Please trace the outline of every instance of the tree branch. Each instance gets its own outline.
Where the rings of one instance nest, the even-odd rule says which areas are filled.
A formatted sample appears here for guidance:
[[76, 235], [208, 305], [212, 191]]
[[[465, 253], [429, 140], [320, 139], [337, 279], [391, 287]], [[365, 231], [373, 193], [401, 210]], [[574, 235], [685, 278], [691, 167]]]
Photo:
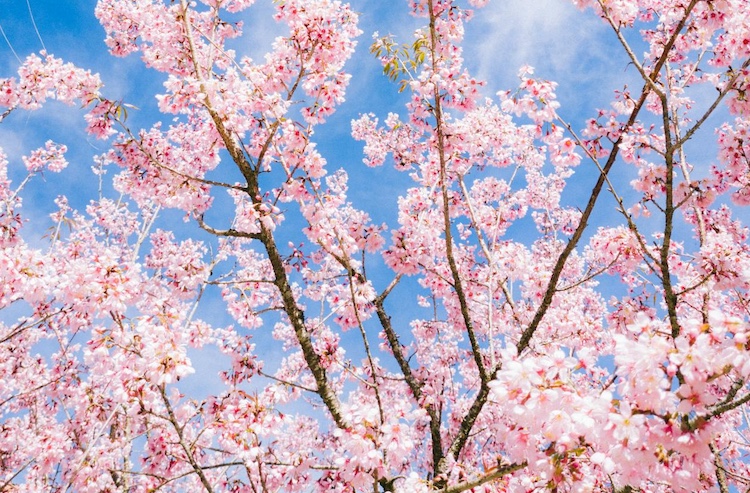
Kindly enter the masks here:
[[615, 162], [619, 152], [619, 147], [622, 140], [622, 133], [628, 130], [634, 124], [659, 73], [667, 61], [669, 53], [684, 26], [688, 16], [699, 0], [692, 0], [680, 22], [664, 48], [663, 52], [648, 76], [641, 93], [618, 139], [614, 142], [612, 150], [593, 188], [586, 207], [583, 212], [578, 226], [568, 242], [553, 268], [551, 277], [541, 303], [528, 327], [523, 332], [517, 346], [519, 354], [527, 349], [535, 332], [551, 305], [553, 297], [557, 289], [557, 284], [567, 260], [582, 237], [607, 177]]
[[497, 469], [475, 480], [463, 482], [444, 489], [444, 493], [459, 493], [485, 484], [522, 469], [527, 466], [527, 462], [523, 462], [518, 464], [498, 465]]
[[168, 419], [175, 431], [179, 440], [179, 444], [185, 453], [189, 463], [195, 473], [199, 478], [201, 483], [206, 491], [209, 493], [213, 493], [213, 488], [204, 473], [203, 468], [196, 460], [190, 448], [184, 439], [183, 428], [179, 423], [175, 415], [168, 397], [166, 394], [166, 390], [164, 385], [160, 385], [158, 388], [168, 414]]
[[[316, 393], [320, 396], [337, 426], [343, 429], [349, 428], [341, 412], [341, 406], [337, 397], [328, 380], [327, 374], [321, 363], [319, 355], [315, 352], [311, 337], [305, 325], [305, 317], [303, 311], [298, 306], [286, 273], [285, 264], [276, 244], [273, 231], [259, 220], [260, 231], [257, 237], [264, 246], [274, 273], [274, 282], [281, 296], [285, 311], [291, 324], [307, 365], [316, 382], [317, 389]], [[256, 206], [262, 203], [258, 175], [262, 161], [280, 125], [280, 120], [276, 120], [269, 128], [269, 133], [258, 157], [255, 169], [249, 162], [243, 150], [237, 143], [225, 126], [223, 120], [213, 109], [206, 89], [202, 71], [197, 61], [190, 22], [185, 14], [183, 20], [196, 76], [200, 83], [200, 89], [204, 96], [204, 105], [236, 166], [246, 179], [247, 186], [244, 190]], [[301, 67], [297, 83], [304, 75], [304, 67]], [[187, 12], [187, 0], [181, 0], [181, 4]], [[297, 84], [289, 93], [290, 98]]]

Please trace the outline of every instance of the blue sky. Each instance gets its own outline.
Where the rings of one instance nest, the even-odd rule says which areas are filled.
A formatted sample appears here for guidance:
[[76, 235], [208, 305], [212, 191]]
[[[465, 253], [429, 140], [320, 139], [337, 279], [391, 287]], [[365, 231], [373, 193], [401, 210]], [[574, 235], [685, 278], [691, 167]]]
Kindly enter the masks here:
[[[487, 81], [484, 95], [495, 99], [495, 92], [516, 87], [518, 68], [526, 63], [535, 67], [537, 76], [558, 82], [559, 113], [579, 131], [598, 108], [607, 108], [613, 92], [627, 83], [637, 91], [640, 87], [636, 71], [628, 62], [610, 29], [590, 11], [580, 12], [566, 0], [492, 0], [467, 27], [466, 65], [473, 74]], [[395, 226], [396, 200], [411, 184], [405, 175], [396, 173], [388, 164], [375, 170], [362, 165], [362, 144], [350, 138], [350, 120], [368, 111], [383, 119], [390, 110], [404, 115], [405, 96], [382, 75], [380, 63], [368, 52], [373, 32], [394, 34], [399, 42], [412, 42], [411, 34], [421, 21], [408, 15], [406, 0], [352, 0], [353, 8], [360, 13], [361, 35], [357, 52], [346, 67], [353, 76], [345, 102], [327, 124], [317, 129], [314, 137], [331, 171], [344, 166], [350, 176], [350, 201], [370, 213], [375, 220]], [[149, 128], [160, 117], [156, 113], [154, 95], [162, 91], [163, 75], [144, 70], [137, 54], [123, 59], [109, 56], [103, 41], [104, 33], [94, 16], [94, 0], [0, 0], [0, 22], [8, 42], [0, 38], [0, 77], [13, 76], [19, 64], [10, 46], [21, 58], [42, 49], [42, 41], [49, 53], [100, 74], [104, 84], [103, 94], [110, 99], [121, 99], [140, 108], [130, 113], [131, 129]], [[12, 178], [16, 184], [24, 177], [20, 156], [51, 139], [68, 145], [70, 166], [63, 174], [35, 178], [25, 194], [23, 213], [30, 220], [25, 229], [28, 242], [36, 243], [51, 224], [46, 214], [53, 209], [52, 198], [66, 193], [74, 205], [82, 208], [96, 193], [97, 181], [90, 171], [93, 156], [106, 151], [106, 145], [85, 135], [81, 110], [51, 103], [41, 111], [15, 114], [0, 125], [0, 145], [9, 157]], [[272, 19], [273, 1], [259, 0], [245, 16], [245, 36], [237, 48], [259, 60], [281, 29]], [[597, 171], [585, 160], [568, 188], [566, 199], [571, 202], [587, 196]], [[405, 326], [414, 313], [414, 294], [399, 295], [389, 300], [394, 318]], [[218, 360], [211, 354], [192, 358], [203, 377], [193, 383], [199, 394], [212, 384], [201, 369], [215, 369]], [[198, 315], [215, 314], [208, 322], [231, 323], [220, 301], [207, 297]], [[604, 223], [615, 214], [613, 201], [604, 195], [591, 227]], [[161, 226], [184, 228], [180, 213], [165, 213]], [[627, 175], [633, 171], [621, 166], [614, 173]], [[30, 6], [40, 36], [36, 34], [29, 11]], [[706, 163], [714, 158], [706, 146]], [[358, 337], [353, 331], [343, 337]]]
[[[589, 12], [584, 15], [565, 0], [538, 0], [532, 4], [519, 0], [491, 2], [467, 27], [466, 64], [475, 75], [488, 81], [485, 94], [493, 98], [496, 91], [515, 87], [517, 69], [524, 64], [534, 65], [538, 76], [558, 81], [563, 113], [574, 121], [598, 106], [606, 106], [613, 87], [618, 87], [625, 73], [626, 61], [611, 43], [613, 38], [607, 27]], [[103, 43], [104, 34], [93, 14], [94, 1], [89, 0], [2, 0], [0, 23], [12, 47], [21, 58], [42, 49], [42, 42], [50, 53], [100, 74], [104, 83], [104, 94], [111, 99], [120, 99], [140, 107], [140, 111], [130, 113], [132, 127], [149, 126], [156, 119], [153, 95], [161, 91], [162, 75], [144, 70], [136, 54], [124, 59], [109, 56]], [[360, 13], [360, 26], [363, 31], [357, 52], [346, 67], [354, 74], [345, 103], [327, 125], [316, 132], [320, 147], [332, 168], [346, 166], [355, 187], [359, 176], [364, 178], [363, 186], [372, 182], [368, 174], [381, 175], [384, 171], [361, 169], [361, 144], [351, 140], [349, 122], [363, 112], [374, 112], [382, 118], [390, 111], [403, 113], [403, 97], [381, 74], [380, 64], [367, 52], [374, 32], [394, 34], [399, 41], [411, 42], [411, 34], [420, 22], [406, 13], [406, 2], [399, 0], [353, 0], [352, 7]], [[46, 111], [15, 118], [0, 128], [0, 143], [12, 159], [48, 138], [50, 133], [65, 129], [73, 142], [83, 137], [79, 112], [69, 111]], [[272, 4], [271, 0], [258, 0], [246, 17], [246, 33], [241, 46], [254, 58], [260, 58], [281, 29], [271, 18]], [[0, 75], [12, 76], [19, 64], [8, 44], [0, 38]], [[29, 9], [32, 13], [42, 41], [37, 36]], [[97, 141], [90, 146], [102, 146]]]
[[[536, 76], [557, 81], [562, 115], [580, 130], [584, 118], [594, 114], [594, 108], [607, 107], [613, 90], [629, 79], [637, 86], [635, 70], [627, 67], [627, 62], [608, 27], [590, 12], [581, 12], [566, 0], [537, 0], [532, 4], [522, 0], [490, 1], [467, 26], [465, 57], [468, 69], [478, 77], [487, 81], [485, 96], [495, 98], [496, 91], [515, 88], [518, 68], [524, 64], [536, 66]], [[160, 116], [156, 113], [154, 95], [162, 91], [163, 75], [144, 69], [137, 55], [121, 58], [110, 57], [103, 42], [104, 32], [94, 16], [94, 2], [90, 0], [0, 0], [0, 22], [8, 42], [0, 38], [0, 77], [13, 76], [19, 63], [11, 49], [21, 58], [45, 48], [54, 55], [100, 74], [104, 84], [104, 97], [123, 100], [140, 108], [130, 112], [129, 123], [133, 130], [150, 127]], [[397, 198], [410, 184], [405, 176], [400, 177], [387, 165], [376, 170], [362, 166], [362, 144], [350, 138], [350, 121], [363, 113], [372, 112], [382, 119], [391, 111], [404, 114], [405, 94], [398, 94], [397, 87], [382, 76], [380, 63], [368, 52], [373, 33], [393, 34], [399, 42], [411, 42], [414, 29], [420, 26], [420, 20], [408, 15], [406, 0], [352, 0], [353, 9], [360, 13], [361, 34], [357, 51], [346, 67], [353, 75], [345, 102], [326, 125], [316, 130], [315, 138], [330, 170], [345, 167], [350, 177], [350, 198], [357, 206], [370, 211], [376, 221], [394, 223]], [[26, 200], [24, 213], [29, 217], [50, 211], [51, 198], [74, 186], [70, 201], [80, 208], [87, 203], [97, 184], [89, 170], [92, 156], [105, 151], [105, 144], [85, 135], [81, 111], [52, 103], [42, 111], [14, 115], [0, 126], [0, 142], [11, 162], [11, 176], [16, 182], [21, 179], [20, 156], [51, 138], [68, 146], [71, 166], [63, 175], [46, 177], [56, 184], [52, 187], [43, 179], [36, 179], [28, 191], [36, 200]], [[283, 32], [272, 18], [273, 1], [259, 0], [244, 15], [245, 35], [236, 46], [237, 51], [260, 60], [275, 36]], [[579, 179], [569, 187], [576, 196], [587, 191], [596, 171], [583, 165], [579, 170]]]
[[[614, 91], [627, 84], [635, 91], [640, 91], [639, 79], [608, 26], [589, 11], [580, 12], [567, 0], [491, 0], [467, 26], [465, 53], [466, 65], [476, 77], [486, 80], [485, 95], [496, 100], [495, 92], [516, 87], [518, 67], [527, 64], [534, 66], [538, 77], [557, 81], [561, 115], [578, 131], [585, 125], [585, 119], [596, 115], [596, 108], [608, 108]], [[331, 171], [344, 166], [350, 177], [350, 201], [371, 214], [375, 221], [395, 226], [397, 197], [412, 185], [406, 175], [395, 172], [388, 164], [375, 170], [362, 165], [362, 144], [350, 137], [350, 121], [368, 111], [383, 119], [389, 111], [404, 114], [405, 96], [382, 75], [381, 65], [368, 51], [374, 32], [394, 34], [399, 42], [410, 43], [412, 31], [422, 23], [407, 13], [407, 0], [351, 0], [354, 9], [360, 13], [361, 35], [357, 52], [346, 67], [353, 75], [345, 102], [327, 124], [317, 129], [314, 137]], [[154, 95], [161, 92], [164, 75], [145, 70], [136, 54], [124, 59], [111, 57], [103, 43], [104, 32], [94, 16], [94, 0], [0, 0], [0, 23], [7, 39], [0, 39], [0, 77], [13, 77], [19, 64], [15, 54], [22, 58], [45, 47], [49, 53], [100, 74], [104, 85], [103, 94], [110, 99], [121, 99], [140, 108], [130, 113], [131, 129], [149, 128], [160, 116], [156, 113]], [[36, 177], [24, 194], [25, 237], [31, 244], [44, 245], [43, 235], [52, 224], [46, 215], [55, 208], [51, 199], [66, 193], [74, 206], [81, 208], [96, 195], [97, 181], [90, 171], [93, 156], [106, 151], [106, 144], [85, 135], [81, 109], [50, 103], [41, 111], [29, 113], [17, 112], [0, 124], [0, 145], [9, 157], [12, 181], [17, 184], [25, 175], [20, 157], [50, 139], [68, 145], [70, 166], [63, 174]], [[259, 60], [281, 29], [272, 19], [273, 0], [257, 0], [255, 5], [244, 17], [246, 35], [236, 48]], [[182, 382], [196, 398], [214, 389], [216, 371], [222, 362], [215, 350], [191, 355], [198, 372]], [[409, 280], [387, 301], [395, 323], [404, 328], [415, 314], [414, 293], [408, 291], [415, 281]], [[583, 161], [564, 195], [569, 204], [586, 198], [598, 173], [590, 162]], [[231, 323], [222, 302], [215, 297], [204, 298], [198, 316], [218, 326]], [[605, 193], [591, 222], [592, 230], [616, 216], [614, 201]], [[181, 223], [181, 213], [164, 213], [160, 226], [207, 239], [206, 235]], [[701, 140], [690, 144], [693, 158], [706, 167], [715, 159], [714, 147]], [[619, 165], [612, 176], [621, 182], [618, 192], [624, 192], [633, 169]], [[281, 356], [275, 346], [267, 345], [262, 352], [265, 357]], [[358, 334], [351, 330], [341, 338], [357, 342], [351, 347], [359, 347]], [[717, 119], [710, 120], [702, 133], [710, 138]], [[16, 314], [0, 313], [2, 321]]]
[[[560, 112], [578, 130], [597, 107], [607, 107], [613, 89], [619, 88], [628, 79], [638, 88], [635, 70], [627, 67], [627, 62], [608, 27], [590, 12], [582, 13], [565, 0], [537, 0], [532, 3], [522, 0], [492, 0], [467, 27], [466, 65], [473, 74], [488, 81], [484, 95], [495, 99], [495, 92], [516, 87], [518, 68], [526, 63], [536, 67], [536, 76], [559, 82], [558, 95], [562, 105]], [[382, 119], [391, 111], [404, 115], [405, 96], [382, 75], [381, 65], [368, 51], [374, 32], [394, 35], [399, 42], [411, 43], [413, 30], [422, 22], [408, 15], [406, 0], [352, 0], [353, 9], [360, 13], [361, 34], [357, 51], [346, 67], [353, 75], [345, 103], [325, 125], [316, 129], [315, 138], [331, 171], [344, 166], [350, 177], [350, 201], [369, 212], [375, 221], [395, 225], [397, 197], [412, 185], [406, 175], [396, 173], [388, 164], [375, 170], [362, 165], [362, 144], [350, 138], [350, 121], [363, 113], [372, 112]], [[0, 38], [0, 77], [13, 76], [19, 64], [14, 52], [22, 59], [45, 46], [49, 53], [100, 74], [104, 84], [103, 94], [110, 99], [121, 99], [140, 108], [130, 113], [129, 122], [133, 130], [150, 127], [160, 116], [156, 113], [154, 95], [162, 91], [163, 75], [144, 69], [137, 55], [121, 58], [110, 57], [103, 42], [104, 32], [95, 18], [93, 0], [0, 0], [0, 22], [8, 42]], [[20, 156], [51, 139], [68, 145], [70, 166], [63, 174], [35, 178], [26, 191], [23, 213], [30, 221], [24, 229], [28, 240], [34, 245], [51, 225], [46, 215], [55, 208], [51, 199], [60, 194], [68, 195], [73, 205], [82, 209], [96, 193], [98, 183], [90, 171], [93, 156], [106, 151], [106, 145], [85, 135], [81, 110], [51, 103], [42, 111], [15, 114], [0, 126], [0, 145], [9, 157], [12, 178], [16, 184], [24, 177]], [[243, 16], [246, 34], [235, 48], [259, 60], [282, 29], [272, 20], [273, 1], [260, 0]], [[591, 165], [584, 162], [569, 189], [571, 199], [587, 194], [597, 174]], [[392, 310], [406, 327], [414, 309], [413, 293], [391, 299]], [[161, 226], [183, 228], [180, 213], [164, 213]], [[224, 311], [220, 301], [208, 297], [202, 304], [201, 313]], [[600, 207], [600, 221], [614, 213], [614, 205], [605, 200]], [[215, 358], [193, 358], [195, 365], [210, 368]], [[209, 320], [218, 324], [231, 322], [226, 315]], [[205, 239], [206, 235], [189, 229], [182, 231]]]

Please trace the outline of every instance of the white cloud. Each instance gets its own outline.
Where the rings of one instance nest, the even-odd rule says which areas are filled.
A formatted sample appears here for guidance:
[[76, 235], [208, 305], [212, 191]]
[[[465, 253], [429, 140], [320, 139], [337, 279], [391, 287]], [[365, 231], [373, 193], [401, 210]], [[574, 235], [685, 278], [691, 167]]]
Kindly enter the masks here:
[[592, 44], [608, 29], [601, 21], [589, 13], [581, 12], [569, 3], [562, 0], [536, 0], [532, 3], [524, 0], [507, 0], [500, 2], [491, 2], [485, 9], [478, 11], [473, 24], [478, 31], [468, 41], [478, 44], [477, 57], [483, 61], [481, 69], [491, 75], [499, 61], [505, 67], [516, 67], [526, 63], [560, 72], [566, 71], [578, 64], [580, 59], [590, 57]]
[[600, 106], [606, 105], [614, 88], [621, 88], [624, 82], [636, 75], [634, 70], [627, 70], [628, 62], [609, 27], [590, 10], [583, 12], [565, 0], [505, 0], [490, 2], [486, 8], [476, 11], [475, 19], [468, 25], [465, 54], [467, 64], [478, 78], [488, 81], [491, 89], [512, 89], [518, 82], [516, 75], [519, 67], [526, 64], [536, 67], [535, 76], [559, 82], [558, 94], [564, 105], [589, 106], [594, 101], [601, 101]]

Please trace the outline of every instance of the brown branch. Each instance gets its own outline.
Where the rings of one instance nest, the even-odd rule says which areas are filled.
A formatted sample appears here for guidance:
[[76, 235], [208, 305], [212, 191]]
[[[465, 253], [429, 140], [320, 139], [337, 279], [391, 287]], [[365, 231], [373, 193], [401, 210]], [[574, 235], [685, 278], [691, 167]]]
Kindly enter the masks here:
[[[601, 170], [599, 177], [591, 192], [587, 205], [583, 212], [578, 226], [568, 242], [553, 268], [551, 277], [541, 303], [528, 327], [523, 332], [517, 346], [519, 354], [528, 347], [534, 334], [552, 303], [553, 297], [557, 289], [557, 284], [562, 274], [563, 269], [569, 257], [582, 237], [607, 177], [616, 160], [622, 138], [622, 133], [614, 143], [612, 150], [604, 166]], [[693, 0], [686, 10], [685, 15], [678, 25], [665, 47], [663, 52], [645, 83], [640, 96], [621, 132], [627, 131], [634, 124], [659, 73], [667, 61], [669, 52], [674, 44], [697, 0]]]
[[200, 228], [207, 232], [216, 236], [229, 237], [245, 238], [256, 239], [260, 239], [260, 233], [252, 233], [239, 231], [233, 228], [231, 228], [224, 230], [219, 230], [212, 227], [208, 225], [204, 222], [203, 215], [197, 215], [196, 219]]
[[7, 479], [4, 483], [0, 484], [0, 492], [4, 492], [9, 485], [11, 485], [13, 480], [20, 474], [31, 464], [37, 460], [33, 457], [20, 467], [11, 477]]
[[260, 375], [264, 377], [277, 382], [281, 384], [300, 389], [301, 390], [312, 393], [317, 393], [316, 390], [305, 386], [276, 377], [261, 370], [257, 370], [258, 375]]
[[719, 488], [720, 493], [729, 493], [729, 488], [728, 486], [726, 473], [723, 465], [721, 457], [714, 443], [710, 441], [709, 448], [714, 458], [714, 463], [716, 470], [716, 475], [717, 481]]
[[511, 474], [516, 471], [523, 469], [527, 466], [527, 462], [525, 461], [518, 464], [498, 465], [497, 469], [477, 479], [460, 483], [444, 489], [444, 493], [459, 493], [482, 485], [501, 478], [506, 475]]
[[[532, 320], [520, 337], [517, 348], [519, 354], [527, 349], [535, 332], [552, 303], [553, 297], [557, 290], [557, 284], [568, 259], [582, 237], [584, 232], [588, 225], [588, 221], [593, 212], [608, 175], [616, 160], [619, 151], [620, 137], [615, 143], [606, 163], [600, 172], [599, 177], [591, 192], [588, 202], [581, 215], [579, 224], [560, 255], [552, 270], [551, 276], [541, 302]], [[650, 90], [649, 86], [644, 86], [642, 93], [633, 110], [625, 127], [626, 129], [633, 125], [639, 112], [643, 105]]]
[[[320, 396], [338, 428], [347, 429], [348, 425], [342, 415], [340, 403], [330, 383], [325, 369], [322, 365], [319, 355], [315, 352], [311, 337], [305, 324], [305, 314], [298, 306], [286, 273], [285, 264], [277, 246], [272, 230], [260, 221], [260, 231], [257, 237], [264, 246], [274, 273], [274, 284], [280, 293], [285, 311], [302, 351], [305, 361], [315, 380], [317, 389], [316, 393]], [[256, 161], [256, 166], [252, 167], [241, 146], [237, 144], [231, 133], [225, 126], [223, 120], [213, 109], [206, 90], [201, 68], [197, 63], [195, 47], [193, 42], [191, 24], [185, 15], [183, 21], [192, 56], [195, 74], [200, 83], [200, 89], [204, 96], [204, 105], [213, 121], [220, 136], [232, 159], [246, 180], [247, 185], [244, 190], [256, 206], [262, 203], [258, 175], [263, 160], [281, 123], [279, 119], [269, 126], [269, 133]], [[297, 81], [287, 96], [292, 97], [293, 92], [305, 74], [304, 66], [301, 66]], [[181, 5], [187, 10], [187, 0], [181, 0]]]
[[[169, 478], [153, 473], [123, 469], [110, 469], [110, 473], [125, 474], [135, 476], [142, 476], [157, 479], [162, 482], [159, 488], [173, 482], [193, 474], [193, 472], [189, 471]], [[201, 469], [206, 470], [237, 466], [245, 466], [244, 462], [227, 462], [218, 464], [201, 466]]]
[[[453, 251], [452, 224], [450, 216], [447, 169], [447, 160], [445, 154], [445, 132], [443, 126], [443, 119], [440, 89], [435, 84], [433, 97], [434, 101], [433, 112], [436, 122], [437, 149], [440, 166], [439, 176], [442, 199], [444, 237], [447, 261], [453, 278], [453, 287], [459, 302], [461, 313], [471, 346], [473, 357], [483, 383], [489, 382], [490, 377], [486, 369], [475, 333], [466, 295], [464, 291], [463, 284]], [[433, 72], [437, 73], [437, 32], [435, 26], [435, 16], [433, 8], [433, 0], [428, 0], [428, 6], [430, 13], [430, 27], [432, 66]]]
[[681, 332], [676, 310], [678, 299], [672, 284], [669, 260], [671, 249], [671, 241], [673, 230], [674, 215], [677, 210], [674, 203], [674, 148], [671, 143], [671, 129], [669, 103], [666, 92], [659, 95], [661, 101], [664, 132], [664, 138], [666, 146], [665, 153], [665, 164], [666, 168], [665, 189], [664, 227], [663, 231], [662, 244], [660, 249], [659, 262], [664, 299], [667, 306], [667, 311], [670, 324], [672, 337], [676, 338]]
[[745, 384], [745, 380], [739, 379], [733, 382], [728, 391], [724, 399], [720, 402], [715, 405], [717, 406], [721, 406], [726, 404], [733, 400]]
[[185, 453], [188, 461], [193, 470], [200, 480], [203, 486], [207, 492], [212, 493], [213, 489], [211, 485], [203, 471], [204, 468], [197, 462], [190, 448], [186, 442], [183, 433], [184, 427], [180, 425], [175, 415], [168, 397], [166, 394], [166, 390], [164, 385], [160, 385], [158, 388], [168, 414], [168, 419], [175, 431], [179, 440], [179, 444]]
[[620, 256], [619, 252], [612, 261], [605, 266], [593, 271], [589, 268], [587, 274], [582, 278], [568, 285], [561, 287], [557, 289], [558, 292], [562, 292], [570, 290], [582, 285], [590, 281], [604, 273], [609, 269], [616, 264]]
[[[285, 311], [292, 326], [306, 362], [316, 382], [317, 392], [328, 409], [334, 421], [339, 428], [345, 429], [349, 427], [344, 418], [339, 401], [330, 383], [325, 369], [322, 365], [319, 355], [315, 352], [311, 337], [305, 324], [305, 314], [298, 306], [287, 276], [284, 262], [277, 248], [273, 234], [265, 225], [261, 224], [260, 240], [266, 249], [275, 277], [274, 282], [281, 296]], [[250, 187], [257, 190], [257, 182]]]
[[[0, 409], [8, 403], [18, 398], [26, 395], [31, 394], [48, 386], [56, 383], [64, 379], [68, 375], [62, 374], [53, 379], [43, 383], [33, 388], [14, 394], [12, 394], [1, 402], [0, 403]], [[1, 488], [0, 492], [2, 492]]]
[[422, 383], [416, 379], [403, 352], [402, 347], [397, 334], [392, 325], [390, 317], [385, 310], [383, 305], [385, 296], [389, 291], [387, 291], [373, 301], [380, 322], [392, 353], [402, 373], [407, 384], [419, 406], [425, 410], [430, 418], [430, 430], [433, 464], [433, 468], [436, 470], [438, 464], [442, 461], [443, 455], [441, 429], [441, 415], [432, 403], [425, 405], [423, 401]]
[[446, 455], [452, 455], [454, 459], [457, 459], [467, 442], [475, 422], [488, 399], [490, 388], [487, 382], [481, 382], [479, 390], [469, 410], [462, 420], [457, 433], [450, 446]]
[[8, 108], [4, 113], [0, 114], [0, 123], [2, 123], [6, 117], [8, 117], [15, 108], [16, 110], [16, 106]]
[[[345, 270], [348, 284], [351, 303], [370, 368], [372, 380], [371, 388], [372, 388], [375, 396], [378, 408], [381, 425], [385, 422], [384, 412], [380, 390], [377, 384], [377, 373], [369, 341], [362, 320], [359, 307], [356, 301], [355, 281], [359, 283], [365, 283], [367, 280], [364, 271], [364, 249], [362, 252], [362, 272], [358, 272], [352, 265], [351, 258], [347, 252], [342, 238], [338, 229], [334, 226], [333, 231], [340, 248], [341, 254], [338, 254], [321, 241], [317, 242], [320, 248], [336, 260], [337, 263]], [[321, 196], [319, 188], [312, 179], [309, 179], [310, 185], [314, 192], [315, 197], [321, 207], [325, 207], [324, 200]], [[314, 225], [308, 223], [311, 227]], [[301, 200], [299, 205], [302, 206]]]
[[47, 314], [37, 320], [31, 321], [27, 319], [17, 324], [11, 329], [9, 334], [0, 339], [0, 344], [7, 342], [11, 339], [30, 328], [38, 325], [42, 323], [56, 315], [62, 314], [64, 310], [62, 308]]
[[727, 83], [724, 89], [720, 91], [717, 97], [706, 111], [685, 134], [682, 138], [678, 139], [675, 143], [675, 147], [682, 147], [713, 113], [723, 99], [730, 91], [734, 89], [734, 85], [744, 69], [747, 69], [750, 65], [750, 59], [747, 59], [742, 65], [740, 70], [735, 71], [735, 72]]
[[[612, 196], [616, 201], [618, 205], [617, 209], [624, 217], [628, 225], [628, 228], [634, 236], [638, 242], [642, 252], [644, 261], [649, 269], [656, 275], [655, 267], [650, 262], [657, 263], [656, 259], [651, 253], [646, 246], [631, 215], [626, 209], [621, 195], [616, 192], [614, 185], [607, 175], [605, 181]], [[573, 129], [569, 123], [558, 117], [558, 120], [567, 130], [574, 139], [578, 146], [582, 148], [589, 159], [594, 163], [601, 173], [603, 173], [603, 169], [597, 157], [586, 147], [581, 139]]]
[[[731, 402], [727, 402], [714, 408], [704, 419], [717, 417], [727, 412], [735, 409], [750, 401], [750, 392], [740, 398]], [[698, 417], [692, 421], [697, 421], [702, 417]]]
[[133, 135], [129, 128], [125, 126], [123, 122], [119, 122], [126, 132], [130, 137], [130, 141], [134, 143], [151, 164], [157, 168], [162, 169], [181, 178], [185, 179], [186, 182], [196, 182], [207, 185], [242, 191], [245, 190], [240, 186], [218, 181], [201, 178], [178, 171], [162, 163], [156, 158], [145, 148], [140, 140]]

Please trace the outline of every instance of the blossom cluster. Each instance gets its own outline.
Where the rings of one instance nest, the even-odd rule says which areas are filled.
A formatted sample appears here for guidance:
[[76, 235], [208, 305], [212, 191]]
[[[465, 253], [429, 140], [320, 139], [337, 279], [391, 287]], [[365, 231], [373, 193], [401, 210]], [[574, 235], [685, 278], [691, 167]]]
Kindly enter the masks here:
[[[611, 105], [575, 122], [544, 67], [521, 66], [516, 87], [492, 93], [470, 70], [467, 29], [488, 0], [410, 0], [404, 5], [422, 24], [409, 44], [377, 36], [372, 51], [404, 94], [405, 112], [365, 113], [351, 121], [351, 136], [363, 144], [364, 168], [335, 169], [315, 139], [344, 100], [352, 76], [345, 65], [356, 52], [360, 18], [350, 5], [336, 0], [275, 1], [273, 18], [281, 31], [262, 60], [253, 60], [242, 43], [254, 0], [100, 0], [95, 9], [113, 56], [139, 54], [146, 67], [164, 74], [164, 91], [155, 98], [165, 122], [131, 131], [125, 118], [128, 103], [106, 99], [99, 77], [45, 53], [27, 57], [15, 78], [0, 79], [0, 123], [12, 123], [20, 111], [39, 110], [50, 98], [87, 107], [86, 130], [108, 146], [94, 171], [102, 186], [82, 211], [56, 192], [54, 212], [40, 219], [21, 209], [31, 180], [57, 180], [78, 167], [64, 158], [72, 142], [52, 140], [20, 157], [0, 157], [0, 491], [402, 492], [744, 492], [750, 485], [747, 432], [750, 395], [750, 251], [743, 207], [750, 204], [749, 146], [750, 30], [748, 0], [651, 2], [573, 0], [588, 15], [598, 16], [612, 32], [636, 81], [613, 91]], [[397, 216], [380, 222], [384, 211], [363, 210], [352, 173], [387, 175], [379, 201], [393, 200]], [[716, 145], [710, 164], [692, 145]], [[389, 162], [400, 173], [391, 181], [388, 169], [370, 170]], [[16, 167], [26, 178], [13, 185]]]

